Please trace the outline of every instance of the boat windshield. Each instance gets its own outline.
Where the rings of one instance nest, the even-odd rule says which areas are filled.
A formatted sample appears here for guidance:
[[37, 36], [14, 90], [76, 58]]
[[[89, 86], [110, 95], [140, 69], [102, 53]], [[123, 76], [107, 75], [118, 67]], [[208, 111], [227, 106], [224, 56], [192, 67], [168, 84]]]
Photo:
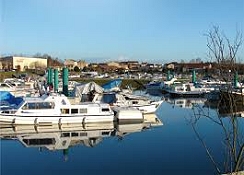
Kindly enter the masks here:
[[101, 102], [111, 104], [111, 103], [115, 103], [116, 101], [116, 95], [114, 94], [103, 94], [101, 101]]
[[25, 104], [22, 108], [23, 110], [36, 109], [53, 109], [55, 104], [52, 102], [37, 102], [39, 103], [35, 102], [29, 102]]

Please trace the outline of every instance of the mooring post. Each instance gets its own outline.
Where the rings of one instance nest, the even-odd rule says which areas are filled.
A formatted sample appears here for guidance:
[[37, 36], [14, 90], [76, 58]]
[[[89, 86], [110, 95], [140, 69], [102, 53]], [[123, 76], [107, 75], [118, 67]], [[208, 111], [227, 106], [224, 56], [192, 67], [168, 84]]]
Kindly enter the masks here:
[[58, 79], [58, 69], [55, 69], [54, 72], [54, 92], [58, 92], [58, 82], [59, 84]]
[[192, 71], [192, 83], [195, 83], [196, 81], [196, 73], [194, 69]]
[[68, 93], [68, 68], [63, 68], [62, 76], [63, 84], [63, 94], [66, 96], [70, 95]]

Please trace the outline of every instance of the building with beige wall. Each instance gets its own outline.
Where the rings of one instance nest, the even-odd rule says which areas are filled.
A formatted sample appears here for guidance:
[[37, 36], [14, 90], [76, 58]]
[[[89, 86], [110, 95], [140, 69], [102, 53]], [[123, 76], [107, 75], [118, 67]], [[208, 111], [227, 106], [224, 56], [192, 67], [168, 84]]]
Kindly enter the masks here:
[[77, 62], [77, 66], [82, 70], [83, 68], [88, 66], [88, 62], [87, 64], [84, 60], [81, 60]]
[[113, 67], [121, 68], [121, 66], [119, 62], [118, 62], [110, 61], [112, 62], [108, 62], [107, 65]]
[[27, 57], [23, 57], [7, 56], [9, 57], [4, 57], [0, 58], [0, 69], [5, 70], [11, 70], [16, 69], [14, 70], [24, 71], [28, 69], [38, 69], [42, 70], [47, 68], [47, 59], [45, 58], [37, 58]]
[[77, 61], [72, 59], [66, 59], [64, 62], [64, 66], [70, 70], [73, 70], [76, 65], [77, 67]]

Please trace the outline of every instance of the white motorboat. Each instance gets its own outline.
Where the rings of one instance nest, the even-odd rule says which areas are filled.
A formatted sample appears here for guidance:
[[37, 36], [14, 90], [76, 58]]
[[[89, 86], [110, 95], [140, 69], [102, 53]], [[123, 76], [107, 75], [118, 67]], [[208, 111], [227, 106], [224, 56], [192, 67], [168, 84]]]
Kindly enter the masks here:
[[[124, 111], [126, 107], [127, 112], [131, 111], [131, 107], [136, 109], [140, 112], [144, 114], [147, 113], [154, 113], [158, 108], [163, 101], [164, 100], [152, 100], [147, 97], [139, 95], [135, 95], [128, 91], [123, 90], [117, 91], [109, 91], [105, 92], [103, 88], [95, 83], [94, 82], [90, 82], [85, 84], [79, 85], [75, 87], [74, 94], [75, 97], [79, 97], [82, 102], [91, 101], [95, 103], [106, 103], [110, 105], [112, 109], [116, 112], [120, 109]], [[135, 109], [131, 112], [134, 114]], [[134, 119], [133, 115], [130, 119]]]
[[204, 94], [210, 93], [210, 92], [215, 90], [215, 88], [211, 87], [203, 87], [197, 86], [192, 83], [183, 84], [185, 83], [181, 84], [172, 85], [170, 89], [168, 90], [167, 90], [171, 97], [203, 97], [206, 95]]
[[112, 108], [113, 109], [119, 107], [131, 107], [137, 109], [143, 113], [143, 114], [148, 113], [152, 113], [156, 112], [156, 111], [163, 101], [164, 100], [154, 101], [149, 99], [149, 98], [137, 95], [129, 94], [130, 93], [116, 92], [107, 92], [103, 93], [96, 93], [93, 99], [93, 102], [106, 103], [110, 104]]
[[163, 83], [160, 81], [152, 81], [150, 82], [144, 86], [147, 88], [145, 89], [150, 92], [151, 91], [161, 91], [163, 87]]
[[146, 90], [149, 94], [153, 94], [155, 93], [157, 94], [158, 92], [163, 93], [167, 93], [167, 90], [170, 86], [171, 85], [177, 81], [177, 78], [172, 78], [171, 80], [165, 81], [155, 81], [149, 82], [149, 83], [145, 85], [146, 89]]
[[230, 82], [221, 81], [218, 79], [216, 79], [210, 76], [206, 76], [204, 77], [201, 79], [200, 79], [198, 83], [203, 85], [212, 86], [212, 87], [214, 86], [218, 87], [222, 85], [227, 85], [232, 83]]
[[85, 103], [78, 103], [73, 99], [67, 98], [66, 96], [59, 94], [52, 94], [49, 96], [45, 95], [41, 97], [25, 97], [22, 103], [20, 103], [16, 109], [2, 110], [0, 114], [0, 124], [3, 125], [10, 125], [8, 124], [15, 125], [21, 124], [48, 125], [57, 124], [61, 125], [66, 123], [79, 123], [81, 124], [89, 122], [108, 122], [114, 120], [114, 113], [108, 104], [87, 102]]
[[8, 80], [4, 80], [4, 82], [1, 82], [0, 85], [0, 91], [7, 91], [9, 92], [16, 97], [21, 97], [30, 96], [30, 95], [35, 93], [34, 84], [35, 83], [29, 82], [24, 83], [18, 82], [16, 82]]

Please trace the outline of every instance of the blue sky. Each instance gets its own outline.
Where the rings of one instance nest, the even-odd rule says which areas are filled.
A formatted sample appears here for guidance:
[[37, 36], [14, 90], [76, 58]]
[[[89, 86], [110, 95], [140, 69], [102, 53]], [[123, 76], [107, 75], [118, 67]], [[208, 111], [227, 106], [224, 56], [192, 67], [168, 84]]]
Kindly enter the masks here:
[[[135, 60], [161, 63], [184, 60], [187, 61], [200, 57], [204, 62], [208, 60], [207, 56], [206, 37], [203, 35], [214, 25], [219, 26], [230, 39], [234, 38], [237, 29], [241, 30], [244, 34], [244, 0], [0, 0], [0, 12], [1, 16], [0, 27], [0, 50], [1, 54], [20, 54], [33, 55], [37, 53], [46, 53], [61, 59], [82, 59], [88, 62], [116, 60]], [[238, 56], [243, 59], [244, 53], [243, 44]]]

